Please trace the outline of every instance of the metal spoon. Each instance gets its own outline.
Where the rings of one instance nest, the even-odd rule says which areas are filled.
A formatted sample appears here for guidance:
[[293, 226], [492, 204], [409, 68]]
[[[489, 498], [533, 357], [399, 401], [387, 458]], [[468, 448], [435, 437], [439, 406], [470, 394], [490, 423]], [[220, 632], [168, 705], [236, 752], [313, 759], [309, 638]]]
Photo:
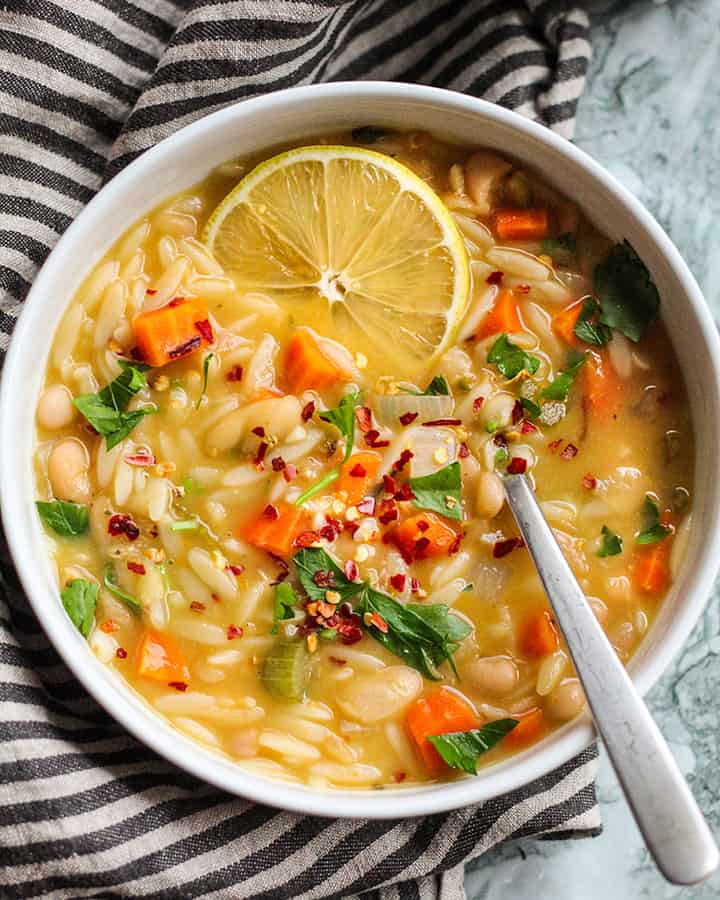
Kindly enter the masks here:
[[717, 869], [720, 859], [714, 838], [660, 731], [590, 608], [541, 511], [529, 482], [524, 475], [509, 475], [504, 478], [505, 492], [511, 509], [533, 560], [564, 636], [596, 725], [645, 842], [658, 867], [667, 880], [675, 884], [689, 885], [704, 881]]

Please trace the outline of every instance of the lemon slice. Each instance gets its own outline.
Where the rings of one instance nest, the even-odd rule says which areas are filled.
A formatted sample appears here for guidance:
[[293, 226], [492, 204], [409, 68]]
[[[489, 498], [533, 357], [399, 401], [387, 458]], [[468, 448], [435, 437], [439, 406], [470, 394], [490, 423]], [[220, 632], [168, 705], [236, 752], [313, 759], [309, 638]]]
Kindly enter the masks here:
[[321, 334], [341, 341], [351, 351], [364, 353], [374, 364], [374, 368], [387, 370], [389, 361], [395, 374], [409, 373], [427, 365], [451, 343], [469, 302], [470, 272], [465, 244], [448, 210], [429, 185], [398, 161], [373, 151], [340, 146], [311, 146], [284, 152], [260, 164], [221, 202], [205, 226], [204, 240], [240, 290], [266, 293], [288, 310], [294, 323], [310, 325]]

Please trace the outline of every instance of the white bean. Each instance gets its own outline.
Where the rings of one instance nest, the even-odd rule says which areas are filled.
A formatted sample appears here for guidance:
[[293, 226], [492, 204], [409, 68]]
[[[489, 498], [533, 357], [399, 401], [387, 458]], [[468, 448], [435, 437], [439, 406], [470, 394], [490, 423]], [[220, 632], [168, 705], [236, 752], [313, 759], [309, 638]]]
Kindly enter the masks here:
[[498, 515], [502, 508], [505, 500], [502, 483], [498, 475], [493, 472], [482, 471], [478, 477], [476, 495], [476, 512], [479, 517], [491, 519]]
[[81, 503], [87, 502], [90, 492], [88, 473], [90, 461], [87, 449], [80, 439], [72, 438], [66, 438], [55, 445], [49, 456], [48, 465], [48, 474], [53, 490], [54, 495], [61, 499]]
[[585, 699], [582, 689], [578, 680], [573, 678], [565, 680], [550, 693], [545, 702], [545, 708], [552, 718], [565, 721], [573, 718], [581, 711], [585, 704]]
[[406, 666], [397, 665], [369, 674], [358, 674], [343, 690], [342, 696], [337, 703], [347, 717], [363, 724], [373, 724], [397, 715], [419, 695], [422, 689], [422, 678], [418, 672]]
[[486, 214], [490, 209], [492, 188], [498, 179], [509, 172], [512, 168], [512, 164], [505, 158], [489, 150], [483, 150], [475, 153], [465, 162], [464, 175], [465, 190], [474, 203]]
[[63, 385], [56, 384], [44, 391], [38, 403], [37, 412], [37, 418], [40, 426], [51, 430], [55, 430], [65, 427], [71, 423], [75, 415], [76, 410], [73, 404], [73, 398], [69, 389]]
[[477, 659], [469, 664], [463, 673], [468, 679], [471, 685], [481, 692], [498, 696], [502, 696], [511, 693], [517, 685], [519, 678], [519, 673], [516, 665], [510, 657], [502, 656], [496, 656]]

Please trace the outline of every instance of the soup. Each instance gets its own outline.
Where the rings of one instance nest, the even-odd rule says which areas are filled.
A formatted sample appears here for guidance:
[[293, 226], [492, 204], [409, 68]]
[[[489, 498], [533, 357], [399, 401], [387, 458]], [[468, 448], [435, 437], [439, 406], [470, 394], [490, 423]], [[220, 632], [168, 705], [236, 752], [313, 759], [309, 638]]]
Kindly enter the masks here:
[[527, 551], [504, 501], [502, 476], [525, 473], [599, 622], [623, 662], [630, 658], [652, 621], [682, 558], [691, 509], [692, 433], [681, 373], [657, 314], [657, 291], [630, 244], [614, 245], [585, 220], [575, 201], [497, 152], [446, 144], [430, 135], [363, 128], [227, 164], [133, 225], [94, 268], [68, 308], [55, 337], [37, 410], [37, 503], [66, 611], [94, 652], [174, 727], [250, 772], [321, 787], [382, 787], [452, 778], [521, 751], [582, 711], [583, 693]]

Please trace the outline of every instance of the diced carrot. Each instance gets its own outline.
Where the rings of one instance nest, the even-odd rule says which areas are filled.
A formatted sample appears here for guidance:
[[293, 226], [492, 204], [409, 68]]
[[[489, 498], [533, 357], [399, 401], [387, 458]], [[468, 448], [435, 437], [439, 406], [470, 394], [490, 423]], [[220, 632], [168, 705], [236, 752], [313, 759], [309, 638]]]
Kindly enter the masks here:
[[559, 635], [552, 616], [548, 610], [543, 610], [539, 615], [535, 615], [525, 621], [522, 627], [520, 637], [520, 647], [527, 656], [542, 657], [555, 651], [559, 645]]
[[583, 367], [584, 375], [584, 405], [587, 411], [591, 412], [597, 419], [602, 421], [607, 420], [616, 415], [621, 405], [623, 392], [623, 387], [620, 379], [604, 353], [590, 351]]
[[541, 239], [546, 237], [549, 229], [548, 210], [544, 208], [533, 208], [529, 209], [517, 208], [498, 209], [493, 216], [493, 225], [496, 236], [502, 240], [526, 240]]
[[446, 553], [455, 541], [457, 537], [457, 533], [438, 516], [431, 512], [425, 512], [406, 519], [394, 530], [393, 537], [394, 541], [406, 558], [413, 559], [422, 559]]
[[365, 498], [375, 481], [382, 458], [377, 454], [369, 452], [359, 452], [354, 454], [342, 465], [339, 478], [336, 484], [337, 491], [346, 493], [345, 502], [349, 505], [357, 504]]
[[580, 315], [584, 301], [581, 299], [570, 304], [553, 317], [552, 322], [552, 328], [563, 340], [567, 344], [571, 346], [576, 346], [580, 343], [574, 332], [575, 325], [576, 325]]
[[240, 536], [256, 547], [267, 551], [281, 557], [287, 557], [292, 554], [294, 542], [298, 535], [309, 528], [310, 515], [306, 510], [286, 504], [280, 503], [267, 505], [259, 515], [245, 524], [240, 531]]
[[632, 575], [634, 587], [642, 593], [657, 597], [666, 590], [670, 582], [670, 570], [669, 563], [671, 544], [672, 539], [669, 537], [657, 543], [636, 551]]
[[438, 691], [428, 697], [417, 700], [409, 708], [406, 717], [406, 721], [409, 732], [429, 772], [433, 775], [438, 775], [447, 767], [437, 751], [428, 740], [428, 736], [467, 731], [478, 727], [479, 721], [477, 714], [469, 702], [454, 690], [441, 687]]
[[477, 338], [482, 339], [500, 333], [515, 333], [522, 330], [523, 326], [518, 311], [518, 301], [511, 290], [502, 290], [498, 295], [492, 308], [487, 314], [481, 324], [477, 333]]
[[351, 380], [351, 374], [347, 372], [335, 361], [323, 353], [314, 336], [308, 329], [298, 328], [288, 343], [285, 359], [285, 377], [291, 391], [296, 394], [308, 389], [320, 390], [339, 382], [345, 382]]
[[518, 723], [512, 731], [508, 733], [504, 740], [505, 745], [512, 748], [518, 748], [531, 743], [538, 738], [543, 728], [544, 722], [544, 718], [542, 709], [535, 707], [523, 713], [516, 714], [512, 714], [512, 718], [518, 719]]
[[136, 347], [143, 361], [154, 367], [159, 367], [173, 361], [187, 356], [211, 344], [213, 340], [213, 333], [208, 317], [207, 302], [199, 297], [194, 299], [177, 299], [160, 308], [143, 313], [136, 317], [132, 324]]
[[172, 682], [187, 682], [189, 678], [189, 671], [182, 651], [171, 636], [166, 634], [160, 634], [154, 631], [146, 631], [143, 635], [139, 644], [136, 662], [136, 670], [138, 675], [150, 679], [167, 683]]

